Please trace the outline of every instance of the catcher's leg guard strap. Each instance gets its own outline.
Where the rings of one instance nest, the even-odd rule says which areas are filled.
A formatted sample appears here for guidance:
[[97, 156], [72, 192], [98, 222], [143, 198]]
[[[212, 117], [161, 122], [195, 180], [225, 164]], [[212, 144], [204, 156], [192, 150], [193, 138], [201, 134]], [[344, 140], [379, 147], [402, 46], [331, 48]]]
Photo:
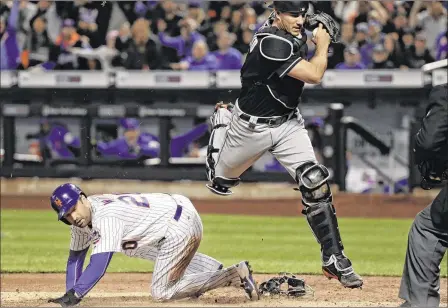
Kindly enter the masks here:
[[304, 210], [304, 214], [306, 214], [307, 220], [317, 240], [321, 245], [323, 256], [329, 257], [332, 255], [338, 255], [342, 254], [344, 249], [339, 230], [335, 209], [331, 203], [318, 203], [317, 205], [309, 206]]
[[210, 118], [212, 130], [207, 150], [206, 167], [208, 180], [212, 183], [205, 185], [214, 193], [221, 195], [229, 195], [233, 193], [228, 189], [238, 185], [240, 180], [239, 178], [234, 179], [221, 176], [215, 174], [215, 167], [221, 154], [221, 150], [224, 144], [226, 137], [228, 126], [231, 120], [232, 115], [230, 111], [225, 108], [218, 108]]

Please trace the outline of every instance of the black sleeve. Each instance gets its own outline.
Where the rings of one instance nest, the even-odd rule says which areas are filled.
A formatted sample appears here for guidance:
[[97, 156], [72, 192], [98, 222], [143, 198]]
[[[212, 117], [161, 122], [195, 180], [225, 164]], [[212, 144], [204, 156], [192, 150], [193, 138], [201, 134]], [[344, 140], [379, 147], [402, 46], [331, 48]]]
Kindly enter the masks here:
[[132, 25], [137, 18], [137, 16], [135, 12], [134, 11], [135, 2], [133, 1], [120, 1], [119, 0], [118, 5], [122, 11], [126, 18], [128, 22]]
[[106, 1], [104, 4], [100, 2], [95, 2], [94, 4], [98, 11], [98, 16], [96, 20], [97, 27], [97, 31], [95, 34], [95, 38], [97, 42], [98, 47], [102, 45], [106, 44], [106, 37], [108, 30], [112, 13], [113, 6], [112, 5], [111, 1]]
[[302, 60], [302, 57], [297, 53], [292, 56], [286, 61], [283, 62], [275, 71], [281, 79], [285, 77], [292, 69], [294, 66]]
[[60, 46], [55, 45], [51, 45], [50, 49], [49, 50], [49, 61], [56, 62], [57, 64], [60, 53]]
[[428, 50], [426, 50], [425, 55], [425, 63], [430, 63], [435, 62], [435, 60], [432, 56]]
[[444, 85], [434, 87], [431, 92], [429, 98], [429, 104], [426, 110], [426, 115], [423, 119], [421, 128], [416, 135], [415, 142], [415, 154], [418, 161], [424, 160], [429, 158], [433, 158], [443, 150], [447, 146], [448, 140], [448, 101], [447, 97], [448, 87], [446, 84]]
[[303, 59], [306, 59], [308, 51], [308, 47], [306, 43], [307, 41], [307, 35], [303, 31], [301, 38], [296, 37], [292, 39], [293, 46], [294, 46], [293, 50], [294, 54], [286, 61], [279, 67], [275, 71], [278, 75], [280, 79], [284, 78], [294, 67], [298, 63]]
[[161, 46], [156, 41], [150, 40], [147, 48], [147, 63], [150, 69], [152, 70], [159, 69], [163, 66], [164, 62], [164, 61], [161, 50]]
[[134, 62], [135, 52], [134, 44], [132, 42], [132, 45], [128, 46], [128, 48], [126, 51], [126, 55], [127, 55], [123, 62], [123, 64], [126, 69], [139, 69], [143, 68], [141, 66], [138, 68], [134, 66]]

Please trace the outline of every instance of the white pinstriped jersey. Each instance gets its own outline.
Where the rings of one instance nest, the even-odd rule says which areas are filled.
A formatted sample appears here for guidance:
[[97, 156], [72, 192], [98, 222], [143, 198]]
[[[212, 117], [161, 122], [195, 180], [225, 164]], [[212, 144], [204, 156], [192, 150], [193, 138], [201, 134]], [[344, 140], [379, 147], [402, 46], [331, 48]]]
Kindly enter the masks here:
[[170, 221], [173, 220], [177, 207], [180, 202], [179, 198], [174, 199], [170, 194], [152, 193], [150, 194], [106, 194], [89, 196], [88, 199], [92, 206], [92, 230], [88, 227], [82, 228], [72, 226], [70, 249], [77, 251], [82, 250], [88, 247], [93, 243], [92, 255], [104, 252], [120, 252], [129, 254], [137, 248], [155, 246], [165, 235]]
[[[155, 261], [154, 270], [151, 285], [151, 294], [156, 300], [171, 299], [179, 299], [198, 295], [213, 289], [221, 287], [240, 285], [242, 280], [238, 271], [238, 264], [224, 269], [222, 263], [209, 256], [197, 252], [203, 233], [202, 222], [198, 213], [191, 202], [187, 197], [176, 194], [140, 194], [110, 195], [106, 194], [87, 197], [92, 205], [92, 229], [72, 226], [72, 238], [70, 246], [71, 250], [77, 251], [86, 249], [93, 242], [92, 254], [105, 253], [109, 263], [112, 252], [120, 252], [130, 257], [135, 257]], [[100, 278], [92, 284], [75, 282], [81, 294], [85, 295], [98, 282]], [[105, 272], [108, 266], [95, 268], [91, 264], [81, 276], [80, 281], [86, 271], [103, 271], [96, 277], [101, 277]], [[69, 276], [77, 281], [76, 272]], [[128, 250], [123, 248], [125, 243], [132, 248]], [[176, 210], [182, 208], [182, 214]], [[78, 266], [78, 259], [74, 267]]]

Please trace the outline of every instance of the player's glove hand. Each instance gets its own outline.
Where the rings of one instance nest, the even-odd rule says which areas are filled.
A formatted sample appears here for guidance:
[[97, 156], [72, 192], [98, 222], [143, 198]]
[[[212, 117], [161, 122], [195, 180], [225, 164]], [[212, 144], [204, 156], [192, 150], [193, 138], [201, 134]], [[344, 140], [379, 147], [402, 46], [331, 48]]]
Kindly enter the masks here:
[[310, 14], [307, 18], [304, 25], [305, 29], [306, 29], [312, 32], [313, 30], [319, 26], [319, 23], [321, 23], [325, 29], [326, 29], [330, 36], [332, 44], [333, 43], [337, 43], [339, 40], [340, 28], [338, 23], [329, 15], [323, 12], [321, 12], [317, 14]]
[[48, 303], [56, 303], [61, 305], [61, 307], [67, 307], [74, 306], [80, 303], [81, 302], [81, 298], [78, 298], [76, 295], [74, 289], [70, 290], [61, 297], [54, 299], [52, 299], [48, 300]]

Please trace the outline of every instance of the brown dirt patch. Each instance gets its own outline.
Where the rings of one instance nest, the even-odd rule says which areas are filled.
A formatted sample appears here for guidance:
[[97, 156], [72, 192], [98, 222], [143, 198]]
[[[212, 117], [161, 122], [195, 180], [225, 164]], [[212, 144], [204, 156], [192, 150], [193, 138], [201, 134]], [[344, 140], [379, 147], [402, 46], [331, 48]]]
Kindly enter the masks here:
[[[227, 197], [217, 196], [209, 191], [203, 182], [152, 182], [125, 180], [101, 180], [83, 181], [79, 179], [37, 179], [19, 178], [11, 179], [1, 178], [0, 183], [1, 190], [0, 197], [1, 208], [27, 209], [49, 209], [49, 197], [54, 188], [62, 183], [69, 182], [77, 184], [88, 194], [127, 192], [163, 192], [175, 194], [183, 194], [191, 199], [200, 213], [221, 214], [257, 215], [280, 216], [299, 216], [302, 209], [300, 193], [293, 190], [295, 185], [284, 183], [244, 183], [234, 189], [234, 195]], [[414, 218], [416, 214], [430, 203], [438, 192], [434, 190], [421, 192], [417, 190], [413, 195], [358, 194], [339, 192], [336, 186], [332, 186], [335, 206], [339, 217], [399, 218]]]
[[[414, 218], [416, 214], [431, 202], [430, 197], [402, 196], [372, 195], [337, 193], [334, 198], [338, 217], [358, 217], [381, 218]], [[201, 214], [227, 214], [250, 215], [287, 216], [293, 216], [300, 215], [302, 207], [300, 200], [300, 195], [298, 194], [297, 199], [279, 199], [275, 200], [257, 199], [248, 200], [242, 199], [227, 199], [223, 197], [219, 200], [198, 199], [192, 198], [193, 203]], [[45, 196], [9, 195], [2, 195], [0, 200], [1, 202], [1, 208], [26, 209], [44, 209], [49, 210], [49, 197]]]
[[[245, 298], [243, 290], [232, 288], [224, 288], [208, 292], [198, 299], [187, 299], [166, 303], [154, 302], [150, 296], [150, 286], [151, 274], [108, 273], [102, 279], [82, 302], [81, 306], [99, 307], [114, 306], [129, 307], [174, 306], [178, 307], [209, 306], [264, 307], [348, 307], [385, 306], [396, 307], [402, 302], [397, 296], [401, 278], [395, 277], [365, 277], [365, 283], [363, 289], [352, 290], [343, 288], [337, 281], [329, 280], [322, 276], [301, 276], [314, 290], [314, 296], [290, 299], [283, 297], [264, 297], [258, 302], [250, 302]], [[61, 296], [65, 290], [65, 274], [2, 274], [1, 289], [1, 306], [51, 306], [45, 302], [49, 298]], [[446, 307], [447, 299], [447, 281], [443, 278], [441, 287], [442, 303]], [[261, 282], [272, 276], [269, 275], [256, 275], [257, 282]]]

